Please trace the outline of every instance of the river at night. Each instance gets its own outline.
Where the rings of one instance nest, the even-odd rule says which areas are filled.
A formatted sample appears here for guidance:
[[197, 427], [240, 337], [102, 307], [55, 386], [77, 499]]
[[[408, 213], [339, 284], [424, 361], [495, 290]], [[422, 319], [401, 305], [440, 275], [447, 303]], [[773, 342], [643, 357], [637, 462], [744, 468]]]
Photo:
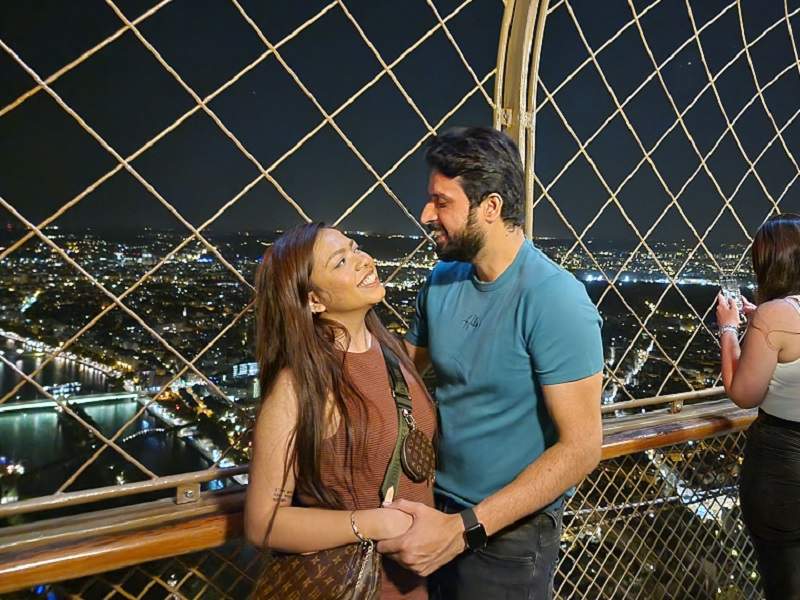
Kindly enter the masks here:
[[[58, 357], [47, 365], [36, 378], [37, 382], [44, 386], [48, 386], [76, 382], [80, 383], [80, 394], [102, 393], [109, 389], [108, 377], [102, 371], [71, 359]], [[46, 359], [46, 354], [25, 349], [22, 343], [6, 338], [0, 338], [0, 352], [22, 372], [29, 374], [38, 368]], [[4, 396], [13, 389], [22, 378], [13, 368], [0, 360], [0, 398]], [[26, 400], [45, 397], [39, 390], [27, 382], [9, 401]]]
[[[40, 496], [53, 493], [87, 461], [102, 444], [72, 417], [40, 402], [30, 402], [30, 408], [17, 404], [0, 406], [0, 461], [24, 466], [24, 475], [0, 478], [0, 492], [5, 502]], [[168, 475], [205, 469], [210, 463], [186, 439], [178, 436], [175, 431], [156, 431], [147, 434], [131, 435], [146, 430], [165, 428], [164, 424], [147, 412], [136, 416], [142, 405], [133, 397], [122, 395], [115, 399], [94, 402], [83, 396], [75, 401], [72, 408], [108, 438], [121, 427], [132, 420], [118, 440], [124, 450], [157, 475]], [[73, 491], [144, 480], [148, 476], [113, 449], [108, 447], [92, 465], [85, 469], [65, 491]]]

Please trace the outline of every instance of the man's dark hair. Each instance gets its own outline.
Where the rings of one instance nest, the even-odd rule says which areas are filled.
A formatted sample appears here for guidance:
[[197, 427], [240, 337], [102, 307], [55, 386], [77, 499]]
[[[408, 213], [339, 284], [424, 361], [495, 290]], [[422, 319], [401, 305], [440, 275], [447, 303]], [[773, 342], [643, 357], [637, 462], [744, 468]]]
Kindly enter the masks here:
[[501, 217], [507, 225], [522, 226], [524, 217], [523, 202], [524, 174], [519, 152], [515, 143], [505, 134], [495, 129], [481, 127], [463, 128], [450, 129], [432, 139], [426, 151], [426, 160], [431, 170], [437, 171], [449, 178], [458, 178], [461, 185], [470, 202], [471, 207], [477, 206], [489, 194], [496, 193], [503, 198]]

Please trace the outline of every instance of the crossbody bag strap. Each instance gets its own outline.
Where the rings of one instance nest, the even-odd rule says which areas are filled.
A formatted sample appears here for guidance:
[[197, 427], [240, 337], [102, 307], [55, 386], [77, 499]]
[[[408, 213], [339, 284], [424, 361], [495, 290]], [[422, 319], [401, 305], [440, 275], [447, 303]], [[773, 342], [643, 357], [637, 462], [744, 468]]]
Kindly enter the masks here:
[[800, 313], [800, 295], [791, 295], [784, 298], [788, 303], [795, 308], [798, 313]]
[[396, 495], [402, 469], [401, 460], [401, 451], [403, 442], [409, 430], [409, 422], [412, 412], [412, 404], [406, 380], [401, 370], [398, 357], [382, 343], [381, 347], [388, 371], [393, 399], [397, 407], [398, 419], [398, 433], [394, 450], [386, 472], [380, 492], [382, 500], [386, 498], [387, 493], [391, 487]]

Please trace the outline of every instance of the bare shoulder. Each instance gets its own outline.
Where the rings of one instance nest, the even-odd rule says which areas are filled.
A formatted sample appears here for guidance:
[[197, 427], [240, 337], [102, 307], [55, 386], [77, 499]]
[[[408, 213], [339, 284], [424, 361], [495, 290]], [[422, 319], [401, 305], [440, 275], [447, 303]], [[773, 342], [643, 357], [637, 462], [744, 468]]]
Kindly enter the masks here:
[[278, 421], [283, 422], [295, 422], [297, 418], [297, 398], [292, 370], [284, 367], [277, 376], [271, 388], [263, 398], [257, 421], [257, 427], [262, 427], [265, 423]]
[[286, 367], [281, 370], [276, 377], [274, 384], [270, 392], [270, 396], [276, 393], [281, 393], [294, 395], [294, 375], [292, 369]]
[[796, 307], [785, 299], [776, 299], [760, 304], [751, 320], [752, 327], [762, 333], [768, 347], [773, 350], [778, 351], [778, 360], [782, 362], [794, 360], [800, 356], [800, 316]]
[[798, 325], [798, 312], [795, 306], [785, 299], [780, 298], [765, 302], [759, 305], [754, 314], [754, 320], [768, 326], [772, 329], [783, 329], [789, 327]]

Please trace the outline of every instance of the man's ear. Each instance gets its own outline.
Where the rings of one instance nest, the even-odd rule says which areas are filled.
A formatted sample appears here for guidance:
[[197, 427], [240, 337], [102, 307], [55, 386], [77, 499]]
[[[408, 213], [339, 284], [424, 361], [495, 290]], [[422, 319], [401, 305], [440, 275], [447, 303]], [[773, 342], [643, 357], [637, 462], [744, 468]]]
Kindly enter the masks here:
[[317, 294], [312, 290], [308, 295], [308, 304], [310, 309], [313, 314], [319, 314], [325, 311], [326, 307]]
[[481, 205], [485, 221], [491, 224], [502, 218], [501, 216], [502, 212], [503, 202], [502, 196], [496, 193], [489, 194], [482, 200]]

